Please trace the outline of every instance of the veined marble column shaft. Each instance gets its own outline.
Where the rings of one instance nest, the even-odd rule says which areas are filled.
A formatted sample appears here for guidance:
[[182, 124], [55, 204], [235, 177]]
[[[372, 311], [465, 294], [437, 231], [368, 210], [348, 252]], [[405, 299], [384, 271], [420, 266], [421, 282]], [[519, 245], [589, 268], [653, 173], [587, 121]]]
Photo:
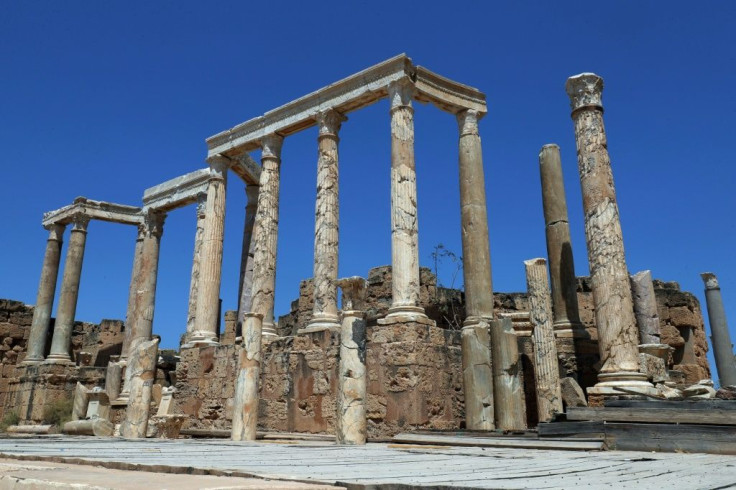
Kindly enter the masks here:
[[636, 387], [646, 391], [653, 388], [646, 380], [646, 375], [639, 372], [638, 335], [634, 313], [618, 209], [603, 120], [602, 94], [603, 79], [593, 73], [584, 73], [567, 79], [566, 90], [571, 99], [572, 117], [574, 123], [583, 201], [584, 218], [600, 356], [602, 365], [598, 377], [599, 383], [588, 392], [601, 395], [615, 392], [618, 387], [626, 387], [629, 392]]
[[522, 430], [526, 428], [523, 386], [521, 382], [521, 369], [518, 348], [518, 339], [513, 328], [511, 318], [506, 317], [490, 321], [493, 379], [495, 425], [500, 430]]
[[76, 310], [86, 239], [89, 217], [79, 213], [73, 218], [68, 249], [63, 274], [61, 292], [57, 312], [50, 353], [46, 360], [48, 362], [72, 362], [69, 353], [72, 333]]
[[243, 341], [238, 358], [238, 370], [235, 388], [231, 439], [236, 441], [249, 440], [255, 440], [257, 427], [259, 398], [259, 387], [262, 335], [262, 314], [250, 312], [244, 315], [243, 330]]
[[335, 110], [328, 110], [317, 115], [319, 129], [318, 150], [317, 192], [315, 212], [314, 267], [314, 302], [312, 318], [302, 332], [312, 332], [330, 329], [335, 330], [341, 328], [338, 319], [336, 280], [338, 276], [339, 210], [339, 194], [338, 135], [341, 124], [346, 118]]
[[196, 325], [197, 302], [199, 289], [200, 267], [200, 259], [205, 223], [207, 195], [202, 193], [198, 198], [196, 209], [196, 226], [192, 267], [190, 282], [190, 287], [186, 331], [185, 341], [188, 346], [189, 342]]
[[281, 152], [283, 138], [275, 133], [262, 138], [262, 166], [260, 180], [260, 190], [258, 196], [258, 205], [253, 233], [254, 241], [254, 257], [251, 312], [256, 313], [262, 316], [262, 329], [263, 335], [276, 336], [273, 313], [274, 301], [279, 211], [279, 195]]
[[195, 328], [187, 342], [194, 344], [210, 344], [215, 345], [219, 343], [218, 331], [218, 323], [220, 312], [220, 292], [222, 265], [224, 230], [226, 182], [227, 173], [229, 166], [229, 159], [221, 156], [216, 156], [208, 159], [211, 171], [211, 177], [208, 185], [205, 218], [199, 262], [199, 278], [195, 324]]
[[254, 250], [254, 242], [252, 239], [258, 204], [259, 185], [248, 184], [245, 189], [247, 200], [245, 211], [245, 217], [242, 248], [241, 255], [241, 264], [239, 280], [237, 327], [237, 336], [242, 335], [242, 325], [244, 313], [249, 312], [252, 304], [252, 285]]
[[416, 174], [414, 152], [414, 132], [412, 99], [415, 89], [410, 79], [406, 78], [391, 83], [387, 89], [390, 102], [391, 128], [391, 215], [392, 237], [392, 304], [385, 319], [381, 323], [413, 321], [428, 323], [429, 321], [419, 303], [420, 284], [419, 265]]
[[49, 232], [44, 258], [36, 303], [33, 314], [33, 318], [28, 341], [28, 352], [23, 364], [37, 363], [43, 360], [55, 293], [61, 254], [61, 250], [65, 225], [53, 224], [45, 227]]
[[733, 345], [731, 340], [720, 288], [717, 278], [713, 273], [708, 272], [700, 274], [705, 284], [705, 293], [709, 322], [711, 329], [711, 340], [719, 379], [721, 387], [730, 386], [736, 386], [736, 361], [734, 357]]
[[119, 361], [124, 363], [128, 356], [132, 334], [134, 320], [136, 301], [136, 295], [139, 288], [139, 282], [142, 276], [139, 271], [143, 246], [146, 231], [144, 223], [137, 226], [137, 234], [134, 253], [133, 265], [129, 290], [128, 302], [126, 314], [125, 329], [125, 334], [120, 356]]
[[158, 348], [159, 340], [157, 338], [140, 343], [131, 349], [128, 365], [128, 371], [131, 372], [130, 379], [130, 400], [126, 409], [125, 416], [120, 428], [120, 435], [125, 438], [146, 438], [152, 395], [152, 388], [155, 378], [158, 356]]
[[658, 314], [656, 298], [651, 273], [648, 269], [630, 276], [630, 282], [635, 316], [639, 331], [640, 344], [661, 344], [660, 327], [660, 320]]
[[553, 144], [543, 145], [539, 155], [539, 160], [546, 235], [547, 252], [549, 263], [554, 330], [557, 335], [563, 337], [573, 336], [584, 329], [580, 320], [577, 293], [577, 282], [575, 273], [562, 169], [559, 146]]
[[552, 310], [550, 302], [550, 291], [548, 285], [546, 261], [542, 258], [525, 261], [526, 277], [531, 321], [533, 330], [532, 337], [534, 352], [535, 367], [534, 371], [536, 384], [538, 417], [539, 422], [548, 422], [555, 418], [555, 414], [563, 412], [557, 351], [552, 319]]

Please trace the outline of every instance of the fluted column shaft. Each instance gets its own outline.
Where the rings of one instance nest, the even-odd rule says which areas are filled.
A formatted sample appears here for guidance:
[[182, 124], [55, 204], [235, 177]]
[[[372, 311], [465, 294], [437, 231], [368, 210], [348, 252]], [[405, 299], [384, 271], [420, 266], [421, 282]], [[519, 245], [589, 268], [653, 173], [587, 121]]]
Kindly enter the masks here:
[[126, 315], [125, 328], [125, 334], [119, 361], [125, 361], [129, 354], [133, 328], [136, 302], [136, 295], [139, 288], [139, 282], [142, 276], [140, 273], [141, 257], [143, 248], [143, 243], [145, 236], [145, 226], [141, 223], [137, 228], [137, 236], [134, 251], [134, 256], [133, 263]]
[[602, 96], [603, 80], [595, 74], [582, 74], [568, 79], [566, 88], [571, 100], [572, 116], [574, 123], [583, 201], [584, 218], [601, 364], [598, 386], [614, 386], [639, 382], [647, 386], [646, 376], [639, 372], [638, 343], [638, 333], [635, 320], [619, 215], [603, 120]]
[[207, 195], [202, 193], [198, 198], [196, 209], [196, 225], [192, 266], [190, 281], [190, 290], [189, 294], [186, 333], [185, 338], [188, 346], [196, 325], [197, 304], [199, 288], [201, 251], [205, 224]]
[[555, 418], [555, 414], [563, 412], [558, 361], [552, 318], [552, 310], [550, 302], [550, 292], [548, 284], [546, 262], [543, 258], [525, 261], [526, 277], [531, 321], [533, 330], [532, 337], [534, 352], [538, 418], [540, 422], [548, 422]]
[[219, 340], [217, 331], [220, 311], [220, 290], [222, 267], [225, 209], [226, 180], [229, 161], [226, 157], [215, 156], [209, 159], [211, 174], [208, 186], [204, 225], [199, 264], [200, 269], [195, 324], [195, 328], [191, 335], [189, 342], [196, 344], [218, 344]]
[[734, 357], [733, 346], [730, 335], [719, 284], [715, 274], [708, 272], [700, 274], [705, 284], [705, 294], [711, 334], [711, 340], [720, 386], [736, 386], [736, 361]]
[[252, 300], [252, 286], [254, 251], [254, 242], [252, 239], [258, 204], [259, 185], [248, 184], [245, 189], [247, 200], [245, 211], [245, 216], [239, 281], [238, 304], [238, 323], [237, 334], [241, 336], [241, 331], [243, 318], [242, 315], [251, 310]]
[[61, 250], [65, 225], [53, 224], [45, 227], [49, 232], [38, 291], [36, 304], [34, 308], [32, 324], [29, 335], [27, 355], [23, 363], [35, 363], [43, 361], [45, 348], [49, 329], [61, 255]]
[[549, 263], [554, 330], [558, 336], [568, 337], [582, 331], [583, 327], [580, 321], [577, 294], [577, 282], [575, 273], [562, 168], [559, 147], [553, 143], [542, 147], [539, 156], [539, 160], [546, 235], [547, 252]]
[[319, 129], [318, 148], [317, 192], [315, 212], [314, 267], [314, 302], [312, 318], [304, 331], [319, 331], [329, 329], [337, 330], [341, 327], [338, 318], [337, 297], [338, 257], [339, 229], [339, 200], [338, 135], [341, 124], [346, 118], [336, 111], [328, 110], [317, 115]]
[[254, 242], [254, 256], [251, 312], [262, 315], [262, 335], [276, 336], [273, 314], [279, 213], [280, 157], [283, 137], [273, 134], [262, 138], [262, 166], [260, 180], [260, 190], [258, 196], [258, 205], [253, 235]]
[[78, 295], [89, 219], [86, 215], [80, 214], [73, 218], [68, 249], [63, 274], [61, 291], [50, 353], [46, 360], [48, 362], [71, 362], [69, 353], [71, 342], [71, 338], [77, 305]]

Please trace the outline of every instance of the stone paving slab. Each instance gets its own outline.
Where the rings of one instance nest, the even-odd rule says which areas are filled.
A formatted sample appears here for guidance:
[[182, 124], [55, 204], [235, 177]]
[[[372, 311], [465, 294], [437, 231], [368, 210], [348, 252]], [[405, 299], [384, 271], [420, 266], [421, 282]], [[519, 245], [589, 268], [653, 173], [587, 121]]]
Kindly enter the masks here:
[[374, 443], [363, 446], [340, 446], [327, 442], [303, 441], [237, 442], [226, 440], [126, 440], [115, 438], [45, 436], [25, 439], [0, 439], [0, 456], [59, 462], [103, 465], [116, 470], [142, 470], [162, 473], [257, 477], [288, 482], [305, 482], [345, 486], [354, 489], [400, 488], [404, 490], [415, 488], [491, 488], [509, 489], [536, 488], [542, 489], [581, 487], [590, 488], [620, 488], [695, 489], [736, 487], [736, 456], [699, 454], [655, 453], [620, 451], [579, 451], [383, 444]]

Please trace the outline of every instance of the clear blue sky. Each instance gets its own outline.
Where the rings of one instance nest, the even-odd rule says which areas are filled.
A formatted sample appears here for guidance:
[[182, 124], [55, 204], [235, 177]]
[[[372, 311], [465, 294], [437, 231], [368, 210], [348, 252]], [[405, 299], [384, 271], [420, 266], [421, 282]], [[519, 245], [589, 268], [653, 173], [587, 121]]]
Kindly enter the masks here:
[[[704, 301], [699, 273], [710, 269], [719, 275], [732, 328], [736, 327], [736, 283], [733, 146], [736, 123], [736, 4], [729, 2], [269, 2], [61, 2], [5, 2], [0, 17], [0, 69], [3, 92], [0, 114], [0, 138], [5, 228], [0, 245], [0, 295], [34, 304], [46, 238], [40, 223], [43, 212], [67, 205], [77, 196], [140, 205], [143, 189], [204, 166], [205, 138], [401, 52], [432, 70], [486, 92], [490, 111], [481, 123], [490, 225], [494, 287], [498, 292], [525, 290], [523, 259], [546, 255], [537, 155], [542, 144], [554, 142], [561, 146], [577, 273], [588, 274], [573, 130], [564, 82], [571, 75], [590, 70], [605, 77], [605, 117], [630, 271], [651, 268], [655, 277], [677, 281]], [[390, 263], [388, 106], [385, 101], [350, 115], [341, 132], [341, 227], [340, 276], [365, 275], [370, 267]], [[460, 253], [456, 121], [435, 108], [417, 104], [415, 117], [421, 263], [429, 267], [432, 247], [439, 243]], [[301, 279], [311, 277], [316, 176], [316, 128], [288, 138], [284, 144], [277, 286], [277, 315], [286, 314]], [[125, 316], [135, 234], [133, 228], [93, 221], [90, 227], [76, 318], [91, 322]], [[193, 206], [170, 213], [163, 238], [154, 330], [170, 348], [184, 331], [195, 222]], [[224, 309], [235, 309], [245, 198], [241, 182], [232, 175], [228, 187], [223, 286]]]

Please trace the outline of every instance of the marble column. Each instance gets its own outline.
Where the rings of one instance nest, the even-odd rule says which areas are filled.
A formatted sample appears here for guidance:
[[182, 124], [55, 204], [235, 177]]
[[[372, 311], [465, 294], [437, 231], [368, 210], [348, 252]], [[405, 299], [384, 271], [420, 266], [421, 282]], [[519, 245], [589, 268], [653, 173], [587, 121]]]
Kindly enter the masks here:
[[410, 79], [406, 78], [391, 83], [387, 89], [390, 102], [391, 128], [391, 213], [392, 239], [392, 304], [386, 317], [378, 322], [384, 324], [407, 322], [433, 323], [427, 317], [423, 308], [419, 305], [420, 283], [419, 266], [416, 177], [414, 153], [414, 132], [412, 98], [416, 89]]
[[258, 414], [260, 369], [262, 334], [262, 314], [250, 312], [244, 315], [243, 330], [243, 341], [238, 358], [238, 371], [235, 388], [231, 438], [236, 441], [249, 440], [256, 440], [256, 435]]
[[195, 325], [188, 342], [197, 345], [219, 345], [218, 327], [220, 310], [220, 290], [222, 267], [225, 209], [226, 178], [230, 160], [219, 155], [208, 159], [210, 167], [210, 179], [208, 184], [204, 224], [199, 261], [199, 282], [198, 286]]
[[521, 382], [521, 365], [518, 349], [518, 339], [514, 331], [511, 318], [507, 317], [490, 321], [492, 365], [494, 399], [494, 412], [496, 428], [503, 430], [524, 430], [526, 426], [523, 386]]
[[132, 334], [136, 302], [136, 295], [139, 288], [138, 282], [142, 276], [139, 271], [141, 262], [140, 258], [142, 254], [143, 242], [145, 237], [146, 229], [145, 224], [141, 223], [137, 226], [137, 236], [134, 251], [133, 265], [129, 290], [128, 302], [126, 314], [125, 329], [125, 334], [120, 356], [119, 361], [124, 365], [129, 353], [130, 342]]
[[259, 185], [248, 184], [245, 189], [247, 200], [245, 211], [245, 216], [239, 282], [236, 336], [242, 336], [242, 325], [244, 313], [249, 312], [252, 304], [252, 285], [254, 253], [254, 242], [252, 239], [258, 204]]
[[262, 148], [262, 166], [260, 180], [260, 190], [258, 196], [258, 205], [254, 227], [254, 256], [251, 312], [256, 313], [262, 316], [262, 331], [264, 336], [276, 336], [273, 314], [274, 301], [279, 209], [280, 159], [283, 137], [272, 133], [261, 140]]
[[27, 355], [23, 363], [28, 364], [37, 363], [43, 361], [50, 322], [58, 275], [65, 225], [55, 224], [44, 226], [49, 232], [43, 263], [36, 304], [34, 308], [32, 323], [29, 335]]
[[198, 293], [199, 289], [200, 267], [200, 258], [202, 245], [203, 233], [205, 225], [207, 194], [201, 194], [197, 196], [196, 219], [197, 217], [195, 234], [193, 258], [190, 282], [190, 287], [186, 328], [185, 343], [182, 347], [193, 347], [189, 342], [195, 329]]
[[532, 328], [532, 339], [534, 350], [535, 369], [534, 370], [536, 385], [538, 418], [539, 422], [548, 422], [554, 419], [555, 414], [563, 412], [558, 360], [554, 329], [552, 319], [552, 312], [547, 275], [546, 259], [538, 258], [525, 261], [527, 287]]
[[658, 314], [656, 298], [651, 273], [648, 269], [630, 276], [630, 282], [632, 293], [632, 297], [636, 321], [639, 331], [640, 344], [660, 344], [660, 320]]
[[553, 322], [555, 333], [558, 337], [586, 336], [584, 328], [580, 320], [577, 293], [577, 281], [575, 273], [562, 169], [559, 146], [553, 144], [543, 145], [539, 155], [539, 160], [546, 235], [547, 252], [549, 264], [552, 300]]
[[125, 438], [146, 438], [152, 395], [152, 389], [155, 379], [158, 356], [158, 347], [159, 339], [155, 338], [141, 343], [132, 348], [128, 363], [128, 369], [131, 373], [130, 380], [130, 400], [126, 409], [125, 416], [120, 428], [120, 435]]
[[717, 278], [713, 273], [708, 272], [700, 274], [705, 284], [705, 294], [711, 334], [711, 339], [720, 386], [736, 386], [736, 364], [731, 340], [720, 288]]
[[318, 143], [317, 193], [315, 211], [314, 268], [313, 282], [314, 288], [314, 302], [312, 318], [307, 325], [300, 333], [340, 329], [337, 306], [337, 287], [335, 282], [338, 276], [339, 208], [338, 134], [342, 122], [347, 119], [335, 110], [328, 110], [317, 114], [317, 120], [319, 128]]
[[54, 329], [50, 353], [45, 362], [53, 363], [71, 363], [70, 353], [71, 339], [75, 316], [87, 233], [87, 228], [90, 218], [83, 214], [76, 214], [72, 220], [72, 226], [63, 274], [60, 298], [57, 310], [57, 316]]
[[626, 262], [620, 221], [603, 119], [602, 95], [603, 79], [590, 72], [568, 78], [566, 89], [571, 101], [572, 117], [574, 123], [582, 192], [585, 228], [601, 365], [597, 385], [587, 391], [593, 395], [620, 394], [622, 389], [629, 393], [652, 394], [656, 392], [643, 373], [639, 372], [638, 335]]

